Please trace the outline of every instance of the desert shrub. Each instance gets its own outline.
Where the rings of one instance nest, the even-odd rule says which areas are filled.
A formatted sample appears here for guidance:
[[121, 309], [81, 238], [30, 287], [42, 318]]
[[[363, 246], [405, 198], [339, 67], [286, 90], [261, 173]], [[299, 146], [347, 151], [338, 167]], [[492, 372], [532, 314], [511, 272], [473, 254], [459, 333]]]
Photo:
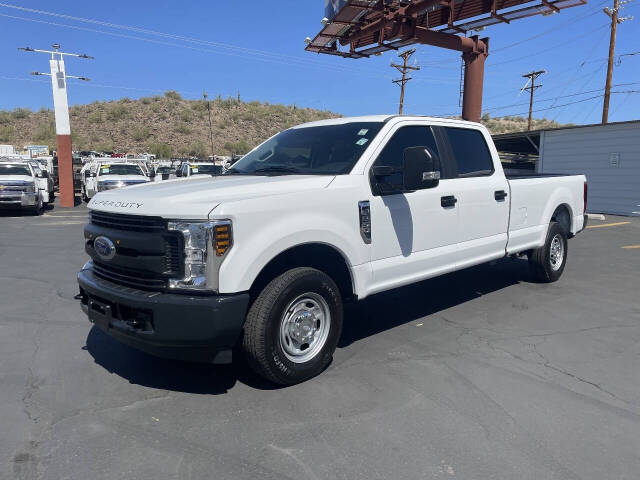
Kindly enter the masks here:
[[152, 99], [148, 97], [141, 97], [140, 100], [142, 104], [147, 105], [152, 103]]
[[48, 122], [39, 124], [36, 128], [33, 134], [33, 138], [37, 141], [43, 143], [52, 144], [56, 144], [56, 135], [55, 124], [52, 120], [52, 122]]
[[5, 142], [10, 143], [13, 139], [14, 131], [14, 127], [11, 125], [0, 125], [0, 142]]
[[11, 123], [13, 120], [12, 114], [10, 112], [4, 111], [0, 111], [0, 125], [7, 124]]
[[168, 144], [159, 142], [157, 143], [150, 144], [147, 148], [148, 151], [153, 154], [158, 158], [167, 159], [171, 158], [172, 152], [172, 147]]
[[224, 145], [224, 149], [227, 153], [232, 154], [244, 154], [250, 151], [251, 149], [250, 145], [244, 140], [240, 140], [238, 143], [226, 142]]
[[129, 110], [125, 105], [116, 103], [110, 106], [107, 113], [107, 119], [116, 121], [123, 119], [129, 115]]
[[189, 151], [188, 154], [195, 157], [200, 158], [204, 158], [208, 156], [208, 153], [206, 145], [202, 142], [201, 141], [197, 141], [189, 147]]
[[187, 123], [191, 121], [193, 117], [192, 118], [192, 114], [187, 110], [183, 110], [179, 115], [179, 119], [184, 122]]
[[32, 112], [30, 109], [26, 108], [15, 108], [12, 113], [14, 119], [24, 119], [28, 117]]
[[146, 127], [137, 127], [132, 130], [131, 134], [133, 139], [137, 142], [143, 141], [148, 139], [151, 135], [151, 134], [150, 130]]
[[174, 131], [179, 134], [186, 135], [190, 134], [192, 132], [191, 131], [186, 125], [182, 124], [179, 124], [174, 127]]
[[91, 123], [97, 124], [98, 123], [102, 123], [103, 120], [102, 113], [98, 111], [94, 111], [88, 115], [87, 120]]
[[164, 92], [164, 97], [170, 100], [178, 101], [182, 100], [182, 97], [180, 93], [174, 90], [169, 90]]

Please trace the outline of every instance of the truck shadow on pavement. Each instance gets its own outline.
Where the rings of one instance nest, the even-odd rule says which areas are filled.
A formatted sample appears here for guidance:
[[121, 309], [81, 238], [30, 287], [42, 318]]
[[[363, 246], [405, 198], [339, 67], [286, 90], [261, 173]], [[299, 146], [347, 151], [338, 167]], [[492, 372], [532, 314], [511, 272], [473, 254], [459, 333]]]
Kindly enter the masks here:
[[470, 301], [492, 292], [523, 282], [533, 282], [528, 267], [527, 259], [512, 259], [508, 258], [489, 264], [484, 264], [437, 277], [369, 297], [363, 301], [347, 306], [341, 339], [338, 344], [338, 348], [344, 348], [355, 342], [407, 323], [436, 314], [451, 307]]
[[[363, 301], [346, 305], [343, 331], [337, 348], [345, 348], [358, 341], [419, 319], [428, 322], [431, 315], [506, 287], [531, 280], [526, 260], [504, 259], [493, 265], [482, 265], [431, 279], [405, 287], [374, 295]], [[269, 390], [281, 388], [262, 380], [252, 373], [241, 354], [234, 353], [234, 363], [230, 365], [213, 365], [176, 361], [157, 358], [120, 343], [93, 326], [86, 340], [86, 349], [96, 362], [110, 372], [125, 378], [131, 383], [157, 389], [207, 395], [225, 394], [237, 381], [256, 389]]]

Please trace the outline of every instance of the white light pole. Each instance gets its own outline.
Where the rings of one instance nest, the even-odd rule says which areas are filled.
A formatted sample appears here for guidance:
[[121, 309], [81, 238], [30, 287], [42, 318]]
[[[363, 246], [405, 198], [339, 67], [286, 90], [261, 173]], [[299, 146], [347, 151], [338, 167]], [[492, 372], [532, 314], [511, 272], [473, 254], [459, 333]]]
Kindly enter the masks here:
[[83, 54], [65, 53], [59, 51], [60, 44], [52, 44], [53, 50], [47, 50], [33, 49], [29, 47], [22, 47], [18, 50], [29, 52], [34, 52], [50, 54], [50, 73], [36, 72], [31, 72], [32, 75], [47, 75], [51, 77], [53, 94], [57, 142], [59, 186], [61, 207], [71, 207], [75, 206], [74, 186], [73, 181], [72, 148], [66, 78], [73, 78], [85, 81], [90, 81], [85, 77], [80, 77], [65, 74], [64, 56], [70, 56], [87, 59], [93, 59], [93, 57]]

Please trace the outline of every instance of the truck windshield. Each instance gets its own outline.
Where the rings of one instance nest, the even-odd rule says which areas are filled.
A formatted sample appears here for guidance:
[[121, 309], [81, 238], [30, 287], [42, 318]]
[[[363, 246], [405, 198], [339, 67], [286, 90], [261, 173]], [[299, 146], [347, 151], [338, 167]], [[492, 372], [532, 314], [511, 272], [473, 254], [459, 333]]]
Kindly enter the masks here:
[[190, 166], [192, 175], [198, 175], [202, 174], [215, 175], [222, 173], [222, 167], [217, 165], [205, 164], [194, 164]]
[[31, 172], [28, 166], [26, 165], [4, 164], [0, 164], [0, 176], [19, 175], [28, 176], [32, 176]]
[[349, 173], [371, 141], [384, 125], [382, 122], [355, 122], [343, 124], [289, 129], [278, 134], [253, 150], [228, 169], [227, 174], [301, 174], [332, 175]]
[[138, 165], [124, 164], [112, 164], [108, 165], [100, 165], [99, 176], [108, 175], [143, 175], [142, 171]]

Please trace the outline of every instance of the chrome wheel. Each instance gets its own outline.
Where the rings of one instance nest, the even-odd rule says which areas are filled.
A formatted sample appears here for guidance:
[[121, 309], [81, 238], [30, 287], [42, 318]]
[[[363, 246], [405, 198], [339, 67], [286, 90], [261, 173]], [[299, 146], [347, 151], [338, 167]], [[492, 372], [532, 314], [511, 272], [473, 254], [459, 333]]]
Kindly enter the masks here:
[[562, 236], [560, 234], [556, 234], [553, 238], [550, 244], [550, 262], [552, 270], [556, 271], [560, 269], [563, 263], [564, 257], [564, 244]]
[[327, 341], [331, 324], [331, 316], [328, 304], [322, 296], [316, 293], [308, 292], [294, 299], [287, 307], [281, 319], [280, 326], [280, 340], [282, 349], [286, 357], [294, 363], [304, 363], [314, 358], [322, 349]]

